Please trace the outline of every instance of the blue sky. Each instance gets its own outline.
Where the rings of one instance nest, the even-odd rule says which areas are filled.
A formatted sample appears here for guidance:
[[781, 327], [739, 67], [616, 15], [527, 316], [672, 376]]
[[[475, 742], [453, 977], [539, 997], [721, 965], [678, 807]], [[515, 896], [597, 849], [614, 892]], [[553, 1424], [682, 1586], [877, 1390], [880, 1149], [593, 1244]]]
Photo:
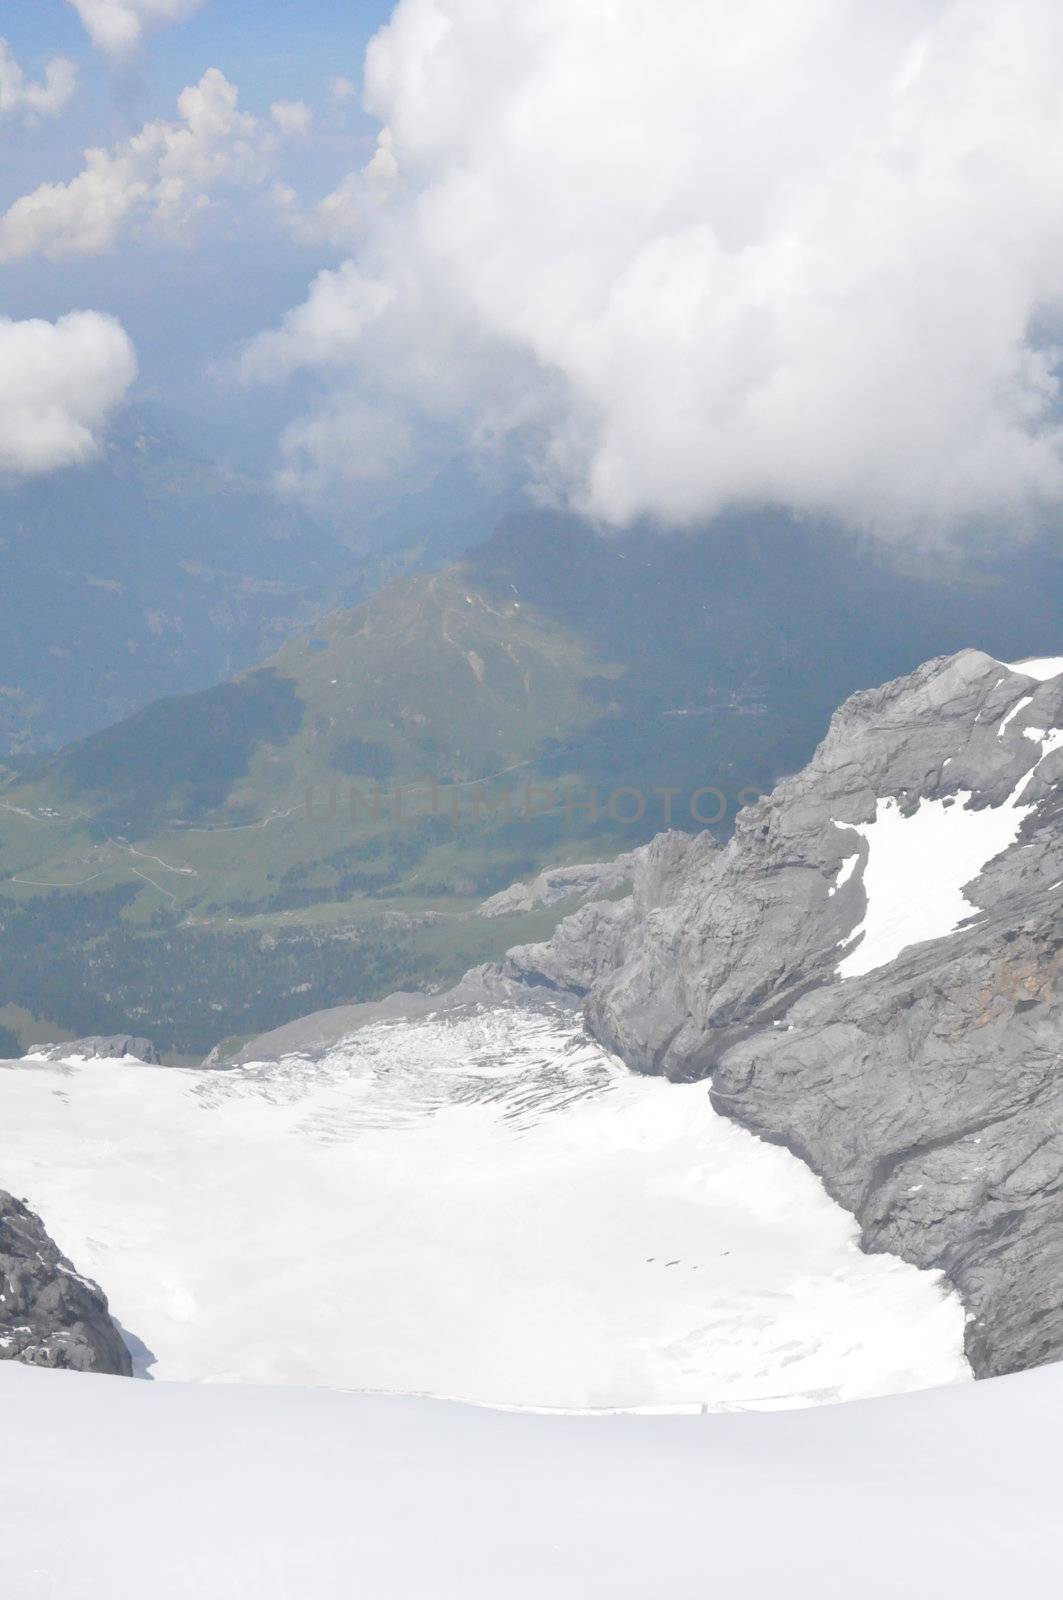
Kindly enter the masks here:
[[0, 27], [24, 65], [59, 51], [88, 66], [95, 53], [98, 76], [143, 81], [147, 92], [169, 97], [207, 65], [217, 65], [246, 85], [249, 95], [259, 92], [276, 97], [282, 79], [288, 96], [314, 96], [330, 74], [341, 71], [356, 76], [366, 43], [393, 8], [382, 0], [207, 0], [201, 10], [185, 21], [152, 35], [132, 64], [115, 75], [93, 50], [75, 11], [63, 0], [5, 0], [0, 17]]
[[[337, 106], [328, 88], [338, 74], [360, 85], [365, 46], [392, 9], [382, 0], [210, 0], [188, 19], [151, 33], [130, 57], [116, 60], [93, 46], [74, 7], [63, 0], [3, 0], [0, 30], [28, 78], [39, 78], [48, 59], [62, 54], [78, 66], [78, 90], [62, 115], [0, 130], [0, 209], [43, 184], [69, 182], [80, 171], [85, 147], [118, 145], [154, 119], [174, 119], [178, 94], [215, 67], [239, 90], [240, 108], [265, 119], [274, 100], [303, 101], [316, 115], [313, 137], [292, 142], [278, 159], [276, 175], [311, 205], [371, 155], [377, 128], [354, 97]], [[340, 252], [296, 243], [249, 207], [197, 232], [193, 245], [177, 248], [133, 230], [114, 250], [53, 260], [41, 255], [0, 266], [0, 315], [54, 319], [73, 309], [87, 307], [119, 317], [136, 346], [141, 371], [134, 396], [201, 418], [206, 452], [234, 450], [245, 462], [265, 468], [285, 412], [284, 396], [220, 387], [207, 373], [242, 341], [274, 322], [304, 294], [308, 280]]]

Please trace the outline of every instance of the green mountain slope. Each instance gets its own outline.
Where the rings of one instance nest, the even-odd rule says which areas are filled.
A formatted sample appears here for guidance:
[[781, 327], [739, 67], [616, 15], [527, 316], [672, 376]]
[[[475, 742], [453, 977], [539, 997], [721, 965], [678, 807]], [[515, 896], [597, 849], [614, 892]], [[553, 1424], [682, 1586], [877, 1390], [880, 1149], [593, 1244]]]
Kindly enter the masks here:
[[[606, 540], [567, 518], [535, 517], [510, 524], [486, 546], [443, 572], [402, 578], [354, 609], [338, 609], [238, 679], [192, 695], [161, 700], [119, 723], [28, 764], [0, 793], [0, 1024], [19, 1006], [78, 1033], [137, 1027], [171, 1051], [195, 1053], [227, 1034], [256, 1031], [318, 1006], [364, 998], [404, 983], [443, 982], [530, 931], [474, 916], [480, 898], [552, 861], [587, 860], [630, 847], [663, 825], [728, 827], [741, 800], [805, 760], [844, 695], [971, 642], [1008, 658], [1057, 649], [1063, 634], [1063, 577], [1053, 552], [1032, 550], [1004, 576], [990, 562], [906, 572], [850, 542], [767, 518], [718, 528], [696, 540]], [[543, 932], [557, 913], [532, 920]]]
[[494, 499], [450, 469], [426, 470], [425, 479], [343, 518], [326, 520], [279, 501], [266, 484], [181, 449], [147, 410], [125, 415], [98, 462], [18, 485], [6, 484], [0, 502], [0, 760], [50, 748], [114, 721], [163, 694], [201, 689], [251, 665], [336, 605], [353, 605], [396, 575], [452, 559], [494, 524]]

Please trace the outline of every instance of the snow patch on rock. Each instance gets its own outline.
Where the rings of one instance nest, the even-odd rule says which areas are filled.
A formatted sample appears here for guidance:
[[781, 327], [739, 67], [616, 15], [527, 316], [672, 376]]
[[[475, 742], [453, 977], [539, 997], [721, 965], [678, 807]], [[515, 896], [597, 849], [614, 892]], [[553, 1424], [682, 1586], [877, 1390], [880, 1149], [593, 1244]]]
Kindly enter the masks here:
[[1018, 805], [1018, 794], [1028, 781], [1026, 777], [1002, 806], [970, 809], [968, 792], [936, 800], [921, 799], [916, 809], [907, 816], [893, 796], [877, 800], [875, 821], [852, 828], [867, 841], [868, 855], [862, 878], [867, 902], [864, 920], [844, 944], [860, 939], [837, 966], [841, 978], [863, 975], [889, 963], [910, 946], [949, 935], [977, 910], [962, 891], [981, 873], [987, 863], [1013, 843], [1030, 808]]
[[1014, 663], [1004, 663], [1010, 670], [1041, 681], [1047, 681], [1063, 673], [1063, 656], [1053, 657], [1034, 658]]
[[1002, 720], [998, 729], [998, 737], [1002, 737], [1010, 724], [1032, 701], [1034, 695], [1028, 694], [1021, 697]]

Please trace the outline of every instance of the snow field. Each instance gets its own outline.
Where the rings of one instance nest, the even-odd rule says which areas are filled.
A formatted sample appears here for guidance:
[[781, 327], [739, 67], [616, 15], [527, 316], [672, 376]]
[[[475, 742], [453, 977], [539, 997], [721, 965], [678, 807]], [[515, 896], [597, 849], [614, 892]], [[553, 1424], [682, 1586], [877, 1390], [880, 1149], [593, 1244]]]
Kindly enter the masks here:
[[872, 1395], [965, 1379], [962, 1308], [937, 1275], [857, 1248], [857, 1227], [801, 1162], [715, 1114], [704, 1085], [675, 1085], [631, 1074], [584, 1035], [574, 1017], [502, 1010], [369, 1027], [325, 1058], [207, 1073], [104, 1060], [64, 1064], [31, 1061], [0, 1068], [0, 1119], [5, 1129], [4, 1184], [29, 1200], [78, 1269], [103, 1284], [119, 1323], [153, 1352], [152, 1375], [160, 1379], [315, 1385], [430, 1394], [497, 1404], [563, 1409], [782, 1406]]

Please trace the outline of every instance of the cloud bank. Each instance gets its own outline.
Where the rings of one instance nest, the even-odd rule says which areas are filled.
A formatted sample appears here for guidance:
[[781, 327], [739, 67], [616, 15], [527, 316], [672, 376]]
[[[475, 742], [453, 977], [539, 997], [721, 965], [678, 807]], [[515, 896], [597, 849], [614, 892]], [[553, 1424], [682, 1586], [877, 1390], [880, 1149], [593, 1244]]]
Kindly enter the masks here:
[[205, 0], [68, 0], [78, 14], [93, 43], [99, 48], [114, 55], [126, 54], [137, 46], [145, 34], [184, 19], [200, 8]]
[[0, 119], [17, 116], [24, 122], [32, 123], [43, 117], [59, 115], [65, 108], [76, 90], [77, 67], [64, 57], [54, 57], [46, 63], [42, 80], [36, 83], [28, 79], [6, 40], [0, 37]]
[[1063, 501], [1057, 334], [1063, 290], [1063, 10], [1051, 0], [903, 0], [877, 7], [860, 0], [659, 0], [536, 0], [402, 0], [367, 54], [366, 101], [385, 129], [376, 157], [344, 190], [351, 259], [315, 278], [305, 303], [246, 352], [245, 372], [256, 380], [308, 369], [321, 377], [321, 411], [303, 416], [288, 437], [287, 479], [317, 481], [344, 458], [344, 397], [351, 396], [349, 441], [364, 437], [366, 404], [409, 420], [446, 417], [480, 447], [517, 446], [541, 492], [617, 524], [645, 515], [685, 525], [733, 506], [774, 503], [902, 537], [983, 519], [1025, 525]]
[[111, 317], [94, 311], [73, 312], [54, 323], [38, 319], [18, 321], [0, 317], [0, 474], [34, 475], [89, 460], [98, 451], [101, 434], [113, 410], [120, 404], [136, 374], [137, 363], [133, 347], [121, 324]]
[[132, 138], [109, 149], [87, 149], [83, 171], [67, 183], [45, 184], [14, 202], [0, 218], [0, 264], [42, 253], [51, 258], [100, 254], [113, 247], [127, 226], [141, 222], [180, 237], [209, 205], [211, 194], [221, 186], [254, 186], [264, 178], [276, 135], [262, 130], [256, 118], [238, 110], [238, 91], [217, 68], [210, 68], [197, 85], [184, 89], [177, 100], [178, 121], [149, 121]]

